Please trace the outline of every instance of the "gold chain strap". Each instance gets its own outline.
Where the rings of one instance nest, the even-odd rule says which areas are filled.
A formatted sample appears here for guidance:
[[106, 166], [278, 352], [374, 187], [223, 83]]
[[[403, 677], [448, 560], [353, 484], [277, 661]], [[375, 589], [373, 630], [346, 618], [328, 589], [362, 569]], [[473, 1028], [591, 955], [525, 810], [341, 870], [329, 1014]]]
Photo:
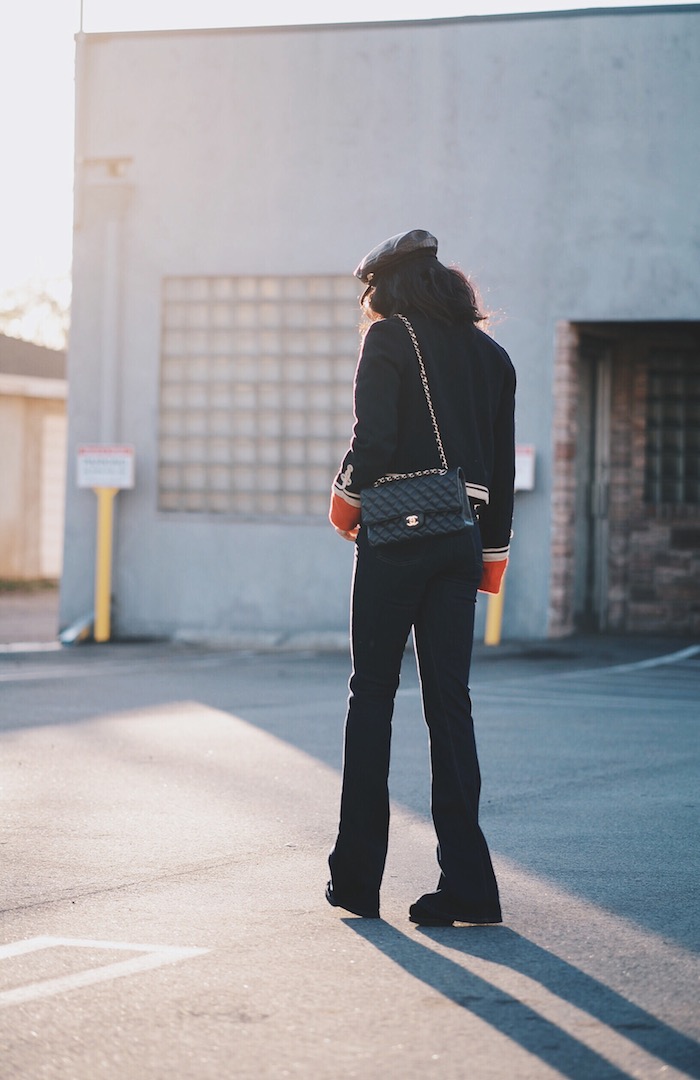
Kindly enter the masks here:
[[384, 483], [400, 479], [405, 479], [423, 476], [444, 474], [448, 469], [448, 465], [430, 393], [429, 385], [423, 359], [417, 338], [411, 323], [404, 315], [397, 314], [398, 318], [404, 323], [411, 338], [419, 364], [421, 380], [432, 422], [437, 445], [443, 467], [403, 474], [388, 474], [381, 477], [372, 485], [376, 487]]
[[[411, 323], [405, 316], [398, 314], [397, 317], [403, 322], [407, 329], [411, 338], [419, 364], [421, 379], [426, 399], [432, 422], [438, 448], [442, 464], [442, 469], [446, 471], [448, 469], [448, 465], [432, 401], [426, 372], [424, 363], [418, 341], [414, 330]], [[429, 470], [428, 474], [441, 471], [439, 470]]]
[[372, 486], [376, 487], [384, 483], [396, 480], [412, 478], [431, 475], [444, 475], [446, 470], [442, 468], [435, 468], [433, 469], [403, 474], [387, 474], [379, 478]]

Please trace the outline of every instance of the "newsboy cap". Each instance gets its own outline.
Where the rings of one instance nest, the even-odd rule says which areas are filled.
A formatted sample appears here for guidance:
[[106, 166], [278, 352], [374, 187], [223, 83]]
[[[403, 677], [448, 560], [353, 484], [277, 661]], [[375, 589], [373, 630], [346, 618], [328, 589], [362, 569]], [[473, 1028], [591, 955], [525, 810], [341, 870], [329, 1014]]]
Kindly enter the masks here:
[[369, 284], [377, 274], [405, 260], [418, 256], [437, 256], [438, 240], [426, 230], [414, 229], [391, 237], [373, 248], [362, 260], [353, 274], [365, 284]]

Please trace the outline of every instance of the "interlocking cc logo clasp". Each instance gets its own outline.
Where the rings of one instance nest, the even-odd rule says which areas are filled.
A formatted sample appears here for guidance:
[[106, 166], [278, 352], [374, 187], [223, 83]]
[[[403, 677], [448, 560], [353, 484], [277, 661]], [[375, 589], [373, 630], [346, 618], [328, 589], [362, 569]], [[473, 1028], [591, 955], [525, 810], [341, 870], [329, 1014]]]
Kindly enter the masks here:
[[415, 527], [419, 525], [419, 517], [415, 515], [408, 515], [405, 520], [407, 527], [411, 528]]

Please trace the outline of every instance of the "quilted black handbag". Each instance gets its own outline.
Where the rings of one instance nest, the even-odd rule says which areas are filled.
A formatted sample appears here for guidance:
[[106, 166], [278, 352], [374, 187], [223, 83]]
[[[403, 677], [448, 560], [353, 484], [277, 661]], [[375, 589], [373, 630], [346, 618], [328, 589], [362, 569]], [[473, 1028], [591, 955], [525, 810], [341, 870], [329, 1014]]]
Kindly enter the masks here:
[[406, 474], [391, 474], [381, 477], [372, 487], [361, 490], [361, 517], [370, 545], [376, 546], [459, 532], [473, 526], [474, 520], [466, 488], [465, 478], [461, 468], [449, 468], [443, 446], [432, 401], [424, 363], [415, 332], [409, 320], [402, 315], [398, 315], [405, 325], [411, 337], [419, 365], [422, 383], [434, 430], [442, 468]]

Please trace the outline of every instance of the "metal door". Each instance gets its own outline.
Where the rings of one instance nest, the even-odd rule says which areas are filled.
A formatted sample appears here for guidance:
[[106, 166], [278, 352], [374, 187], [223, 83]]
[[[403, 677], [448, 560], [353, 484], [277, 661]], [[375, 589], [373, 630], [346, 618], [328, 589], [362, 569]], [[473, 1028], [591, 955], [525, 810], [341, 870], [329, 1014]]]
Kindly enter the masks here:
[[608, 596], [610, 441], [611, 386], [612, 349], [608, 342], [594, 338], [583, 337], [580, 347], [582, 401], [579, 417], [579, 468], [576, 530], [578, 551], [575, 620], [580, 628], [592, 631], [603, 631], [607, 628]]

